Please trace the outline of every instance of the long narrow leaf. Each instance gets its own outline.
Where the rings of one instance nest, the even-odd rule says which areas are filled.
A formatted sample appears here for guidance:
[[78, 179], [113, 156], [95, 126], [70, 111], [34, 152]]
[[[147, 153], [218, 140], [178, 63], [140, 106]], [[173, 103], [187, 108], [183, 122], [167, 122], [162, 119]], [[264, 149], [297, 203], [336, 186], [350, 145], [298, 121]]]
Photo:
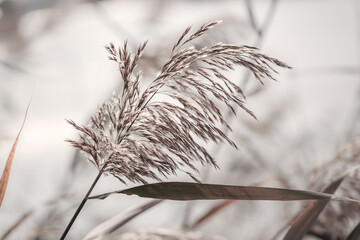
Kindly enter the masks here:
[[113, 217], [102, 223], [95, 228], [91, 231], [85, 236], [84, 240], [95, 240], [100, 239], [104, 236], [111, 233], [119, 228], [135, 217], [156, 205], [160, 203], [163, 200], [150, 200], [133, 207]]
[[[329, 201], [331, 199], [328, 199], [324, 200], [317, 200], [313, 202], [306, 208], [301, 212], [299, 216], [292, 225], [288, 232], [286, 234], [284, 238], [284, 240], [291, 240], [302, 239], [305, 234], [307, 233], [311, 226], [315, 221], [318, 217]], [[333, 182], [325, 188], [324, 193], [333, 194], [340, 185], [344, 179], [346, 177], [342, 177]]]
[[[231, 199], [229, 200], [225, 200], [214, 206], [203, 215], [199, 218], [192, 224], [191, 225], [186, 227], [186, 230], [193, 230], [201, 225], [205, 222], [212, 218], [217, 214], [229, 206], [238, 201]], [[265, 180], [258, 183], [253, 186], [262, 186], [276, 179], [278, 179], [278, 176], [273, 176]]]
[[111, 192], [91, 197], [89, 199], [104, 199], [112, 194], [118, 193], [130, 195], [137, 195], [141, 197], [160, 199], [181, 200], [203, 200], [226, 199], [249, 200], [275, 200], [280, 201], [303, 200], [323, 199], [328, 200], [332, 199], [337, 200], [343, 200], [356, 202], [360, 202], [360, 201], [352, 199], [333, 196], [332, 194], [317, 192], [300, 190], [276, 188], [245, 186], [218, 185], [212, 184], [205, 184], [182, 182], [164, 182], [162, 183], [148, 184], [123, 190]]
[[352, 231], [347, 237], [346, 240], [356, 240], [360, 239], [360, 222]]
[[24, 125], [27, 115], [31, 100], [30, 101], [26, 109], [25, 115], [20, 129], [13, 145], [5, 165], [0, 181], [0, 208], [4, 198], [6, 190], [8, 183], [9, 178], [13, 160], [15, 155], [16, 148], [19, 138], [20, 135]]

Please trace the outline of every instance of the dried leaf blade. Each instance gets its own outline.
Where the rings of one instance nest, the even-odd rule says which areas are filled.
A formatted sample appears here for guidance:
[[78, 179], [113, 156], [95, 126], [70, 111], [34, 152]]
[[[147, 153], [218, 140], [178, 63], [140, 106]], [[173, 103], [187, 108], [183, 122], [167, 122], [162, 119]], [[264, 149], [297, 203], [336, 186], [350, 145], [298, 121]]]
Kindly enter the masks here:
[[[290, 240], [302, 239], [303, 237], [308, 231], [319, 215], [325, 207], [329, 201], [331, 199], [326, 199], [324, 200], [317, 200], [312, 203], [300, 213], [299, 217], [296, 219], [294, 223], [285, 235], [284, 240]], [[342, 177], [333, 182], [324, 189], [323, 193], [333, 194], [340, 185], [344, 179], [346, 177]]]
[[104, 199], [112, 194], [118, 193], [130, 195], [137, 195], [141, 197], [160, 199], [179, 200], [206, 200], [225, 199], [248, 200], [272, 200], [281, 201], [304, 200], [310, 200], [317, 199], [328, 200], [332, 199], [337, 200], [342, 200], [360, 202], [357, 200], [346, 198], [336, 197], [331, 194], [309, 191], [289, 189], [279, 188], [260, 187], [248, 186], [238, 186], [194, 183], [184, 182], [163, 182], [161, 183], [148, 184], [123, 190], [111, 192], [91, 197], [89, 199]]
[[20, 129], [15, 140], [8, 157], [0, 180], [0, 208], [3, 201], [8, 183], [9, 178], [13, 160], [14, 158], [17, 145], [20, 135], [24, 126], [31, 100], [30, 101], [26, 109], [24, 118]]

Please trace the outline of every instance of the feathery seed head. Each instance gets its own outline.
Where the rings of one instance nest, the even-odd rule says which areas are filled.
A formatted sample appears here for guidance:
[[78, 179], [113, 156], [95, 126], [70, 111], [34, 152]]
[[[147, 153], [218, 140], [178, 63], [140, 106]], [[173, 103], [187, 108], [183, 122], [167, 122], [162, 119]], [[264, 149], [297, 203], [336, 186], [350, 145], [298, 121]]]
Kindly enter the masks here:
[[[125, 184], [125, 179], [134, 182], [146, 183], [146, 178], [160, 180], [158, 173], [166, 177], [177, 172], [185, 165], [197, 171], [193, 164], [198, 161], [202, 163], [217, 166], [212, 156], [196, 141], [195, 137], [208, 141], [219, 142], [226, 142], [237, 148], [235, 143], [217, 126], [220, 124], [231, 130], [216, 102], [224, 104], [235, 114], [238, 106], [254, 117], [253, 113], [244, 106], [245, 95], [240, 87], [227, 78], [222, 72], [232, 70], [237, 66], [243, 66], [250, 70], [260, 82], [263, 77], [274, 79], [271, 74], [276, 71], [270, 65], [289, 68], [286, 64], [260, 53], [257, 48], [219, 43], [212, 46], [199, 49], [192, 46], [186, 48], [186, 44], [199, 37], [219, 22], [212, 22], [202, 26], [196, 32], [188, 37], [191, 27], [187, 28], [173, 47], [170, 57], [162, 68], [159, 74], [142, 93], [139, 88], [141, 76], [136, 67], [147, 42], [143, 43], [134, 54], [129, 54], [126, 41], [122, 48], [116, 49], [112, 43], [106, 48], [110, 55], [109, 59], [117, 63], [124, 83], [122, 92], [115, 95], [101, 106], [95, 115], [91, 117], [89, 126], [80, 126], [71, 121], [67, 121], [81, 133], [80, 141], [67, 140], [75, 147], [88, 154], [90, 161], [102, 172], [112, 174]], [[155, 95], [161, 90], [165, 94], [174, 102], [159, 102], [151, 101]]]

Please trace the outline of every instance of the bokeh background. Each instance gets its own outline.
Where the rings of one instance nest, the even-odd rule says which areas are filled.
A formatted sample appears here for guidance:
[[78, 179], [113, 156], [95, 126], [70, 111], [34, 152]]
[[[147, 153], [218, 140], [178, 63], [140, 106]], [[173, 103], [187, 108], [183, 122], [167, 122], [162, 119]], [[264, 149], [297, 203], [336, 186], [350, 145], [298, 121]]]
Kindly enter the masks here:
[[[313, 183], [322, 181], [312, 171], [334, 157], [338, 148], [358, 134], [360, 125], [360, 0], [323, 0], [303, 1], [287, 0], [225, 1], [195, 0], [182, 1], [168, 0], [110, 0], [106, 1], [34, 0], [0, 0], [0, 171], [4, 167], [7, 157], [22, 121], [27, 104], [32, 99], [25, 125], [19, 141], [5, 198], [0, 210], [0, 235], [5, 233], [26, 211], [35, 210], [7, 239], [58, 239], [80, 200], [97, 174], [97, 170], [70, 146], [64, 139], [76, 139], [77, 133], [64, 119], [69, 119], [85, 124], [101, 103], [110, 97], [113, 91], [121, 87], [121, 79], [115, 64], [109, 61], [104, 46], [111, 42], [119, 47], [127, 39], [132, 51], [144, 41], [149, 40], [142, 62], [145, 82], [155, 76], [169, 54], [173, 44], [188, 25], [199, 26], [212, 20], [224, 20], [196, 44], [202, 45], [219, 42], [258, 46], [263, 52], [292, 66], [293, 70], [280, 70], [276, 82], [266, 79], [264, 87], [244, 70], [240, 69], [231, 77], [244, 89], [248, 96], [247, 106], [257, 114], [258, 122], [245, 114], [231, 121], [234, 128], [232, 136], [241, 148], [238, 152], [227, 146], [208, 145], [221, 167], [221, 171], [204, 168], [199, 177], [205, 182], [224, 184], [253, 185], [261, 183], [270, 186], [310, 189]], [[238, 202], [225, 209], [195, 230], [234, 239], [270, 239], [302, 207], [300, 202]], [[199, 201], [192, 203], [169, 201], [157, 206], [129, 223], [117, 232], [160, 227], [179, 229], [191, 223], [218, 202]], [[70, 233], [70, 239], [80, 239], [98, 224], [129, 207], [144, 200], [137, 197], [113, 196], [104, 201], [92, 201], [87, 204]], [[94, 194], [128, 187], [111, 177], [101, 178]], [[192, 181], [188, 177], [180, 175], [169, 180]], [[71, 194], [67, 199], [59, 198], [63, 194]], [[54, 205], [47, 202], [53, 199], [58, 200]]]

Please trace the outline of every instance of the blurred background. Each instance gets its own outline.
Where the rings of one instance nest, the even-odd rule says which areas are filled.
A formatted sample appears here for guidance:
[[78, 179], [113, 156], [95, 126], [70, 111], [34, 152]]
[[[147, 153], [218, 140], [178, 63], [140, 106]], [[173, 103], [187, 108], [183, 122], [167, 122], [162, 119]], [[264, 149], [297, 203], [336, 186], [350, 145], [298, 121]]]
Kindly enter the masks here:
[[[195, 29], [210, 21], [224, 20], [195, 44], [202, 45], [219, 42], [257, 46], [266, 54], [279, 59], [292, 66], [292, 70], [280, 70], [276, 81], [266, 80], [264, 86], [241, 68], [233, 74], [233, 80], [243, 88], [248, 97], [247, 106], [259, 117], [257, 121], [244, 114], [232, 122], [233, 130], [232, 136], [241, 148], [239, 152], [227, 146], [208, 146], [220, 165], [220, 170], [204, 168], [199, 177], [204, 182], [224, 184], [276, 186], [316, 190], [315, 185], [327, 184], [313, 171], [334, 158], [338, 149], [356, 136], [360, 129], [360, 0], [315, 0], [311, 1], [279, 0], [234, 1], [192, 0], [185, 1], [165, 0], [110, 0], [106, 1], [66, 0], [0, 0], [0, 170], [2, 170], [23, 118], [27, 104], [32, 96], [30, 109], [18, 145], [5, 198], [0, 210], [0, 236], [6, 233], [25, 213], [29, 215], [6, 239], [58, 239], [79, 202], [97, 174], [97, 169], [63, 140], [77, 138], [77, 133], [64, 119], [70, 119], [85, 125], [101, 103], [109, 98], [113, 91], [121, 87], [121, 79], [115, 64], [109, 61], [104, 46], [111, 42], [120, 47], [126, 39], [133, 52], [143, 41], [149, 40], [141, 63], [145, 82], [153, 78], [166, 60], [174, 43], [189, 24]], [[277, 233], [301, 207], [300, 202], [235, 202], [194, 230], [222, 236], [228, 239], [269, 239]], [[188, 226], [218, 202], [200, 201], [190, 204], [185, 202], [167, 201], [155, 207], [121, 228], [117, 233], [141, 229], [154, 229], [159, 227], [178, 229]], [[117, 195], [102, 201], [89, 201], [71, 230], [69, 239], [80, 239], [98, 224], [129, 207], [144, 200], [137, 197]], [[122, 189], [127, 187], [111, 176], [101, 178], [93, 193]], [[169, 180], [192, 181], [188, 177], [180, 175]]]

